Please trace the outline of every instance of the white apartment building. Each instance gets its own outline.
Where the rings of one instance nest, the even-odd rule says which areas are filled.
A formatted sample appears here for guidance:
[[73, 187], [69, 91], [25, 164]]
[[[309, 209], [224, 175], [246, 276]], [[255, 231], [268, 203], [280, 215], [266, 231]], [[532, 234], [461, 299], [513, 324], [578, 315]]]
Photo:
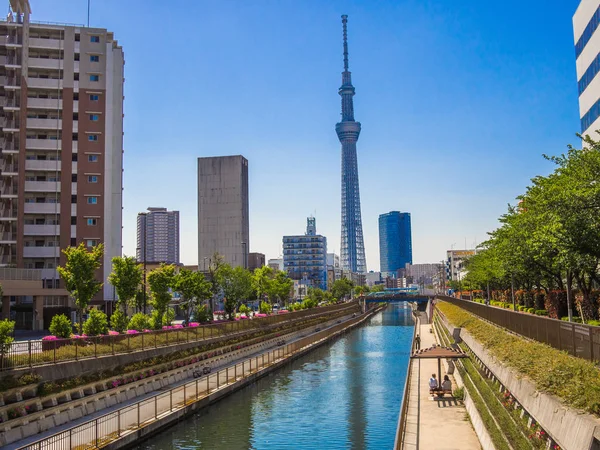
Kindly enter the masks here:
[[579, 5], [573, 17], [573, 24], [575, 47], [577, 79], [578, 83], [579, 105], [581, 124], [581, 131], [583, 135], [589, 134], [595, 140], [600, 138], [595, 131], [600, 129], [600, 77], [596, 75], [600, 72], [600, 33], [597, 29], [600, 24], [600, 0], [582, 0]]

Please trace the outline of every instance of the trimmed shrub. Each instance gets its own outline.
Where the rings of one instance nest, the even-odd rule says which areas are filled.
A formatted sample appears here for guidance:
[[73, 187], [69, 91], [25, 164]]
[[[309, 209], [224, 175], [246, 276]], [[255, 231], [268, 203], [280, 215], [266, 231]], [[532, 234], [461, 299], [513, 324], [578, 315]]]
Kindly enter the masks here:
[[547, 316], [549, 315], [548, 311], [544, 310], [535, 310], [535, 314], [541, 316]]
[[175, 317], [175, 312], [173, 308], [167, 308], [162, 318], [162, 325], [165, 326], [170, 326]]
[[266, 302], [262, 301], [261, 300], [259, 308], [259, 312], [262, 314], [270, 314], [272, 309], [270, 304]]
[[527, 310], [526, 311], [531, 314], [534, 314], [535, 313], [535, 309], [533, 308], [527, 308]]
[[128, 319], [121, 309], [118, 309], [111, 315], [110, 322], [112, 329], [120, 333], [124, 332], [127, 328], [128, 324]]
[[567, 315], [566, 291], [562, 291], [554, 290], [549, 293], [545, 298], [545, 308], [548, 312], [549, 317], [557, 319], [560, 317]]
[[49, 329], [49, 330], [55, 337], [66, 339], [70, 337], [73, 331], [73, 327], [71, 321], [67, 316], [63, 314], [59, 314], [52, 317], [51, 323]]
[[150, 327], [150, 317], [140, 312], [138, 312], [132, 316], [127, 326], [127, 330], [136, 330], [140, 332]]
[[0, 321], [0, 352], [4, 353], [9, 351], [11, 345], [14, 340], [12, 336], [14, 330], [15, 322], [7, 319], [3, 319], [5, 320]]
[[497, 359], [513, 369], [530, 378], [539, 390], [558, 396], [566, 405], [586, 411], [596, 415], [600, 415], [600, 379], [596, 365], [589, 361], [571, 356], [565, 352], [550, 347], [544, 344], [523, 339], [475, 317], [458, 307], [442, 301], [437, 306], [451, 323], [458, 327], [463, 327]]
[[[582, 321], [581, 317], [577, 316], [573, 316], [572, 319], [573, 322], [578, 323], [582, 323]], [[563, 321], [567, 321], [568, 323], [569, 319], [568, 316], [565, 316], [560, 319]]]
[[103, 335], [108, 333], [108, 322], [107, 317], [105, 313], [96, 308], [90, 310], [88, 318], [83, 325], [83, 332], [88, 336], [92, 336]]
[[212, 321], [212, 314], [209, 308], [205, 305], [202, 305], [197, 307], [194, 311], [194, 315], [193, 316], [195, 321], [202, 323], [206, 323]]
[[600, 326], [600, 320], [590, 320], [587, 324], [587, 325], [594, 326]]

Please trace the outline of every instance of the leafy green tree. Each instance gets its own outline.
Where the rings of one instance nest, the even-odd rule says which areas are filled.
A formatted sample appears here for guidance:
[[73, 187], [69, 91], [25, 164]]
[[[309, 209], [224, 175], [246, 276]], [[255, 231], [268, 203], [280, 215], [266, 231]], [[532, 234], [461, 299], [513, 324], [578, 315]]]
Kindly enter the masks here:
[[373, 285], [370, 289], [370, 292], [381, 292], [385, 290], [385, 285], [383, 284], [375, 284], [377, 285]]
[[353, 283], [345, 277], [335, 281], [332, 285], [331, 290], [334, 297], [340, 300], [344, 299], [352, 293]]
[[127, 314], [127, 306], [137, 307], [136, 296], [143, 277], [142, 269], [134, 257], [122, 257], [118, 256], [112, 258], [112, 271], [108, 278], [109, 283], [114, 286], [118, 297], [117, 303], [122, 309], [125, 314]]
[[83, 242], [76, 247], [68, 247], [62, 251], [66, 257], [66, 262], [64, 266], [57, 267], [58, 272], [65, 283], [66, 289], [75, 300], [78, 312], [80, 330], [82, 325], [83, 312], [88, 306], [91, 300], [100, 290], [103, 283], [96, 279], [96, 272], [100, 267], [104, 251], [103, 244], [99, 244], [88, 251]]
[[121, 309], [117, 309], [110, 317], [110, 323], [113, 330], [120, 333], [124, 332], [127, 328], [129, 321], [127, 316]]
[[264, 266], [259, 268], [256, 268], [252, 276], [252, 287], [256, 293], [258, 299], [263, 300], [264, 295], [268, 295], [273, 292], [272, 290], [273, 269], [268, 266]]
[[262, 314], [270, 314], [272, 310], [272, 307], [270, 303], [263, 301], [261, 301], [259, 305], [259, 312]]
[[70, 337], [72, 335], [73, 327], [71, 320], [64, 314], [53, 315], [49, 329], [50, 333], [56, 337], [65, 339]]
[[181, 295], [181, 305], [186, 313], [186, 321], [189, 321], [192, 313], [202, 302], [211, 298], [212, 294], [212, 287], [210, 282], [206, 281], [202, 273], [189, 270], [185, 268], [181, 268], [177, 274], [173, 277], [173, 289]]
[[274, 277], [271, 282], [272, 287], [271, 290], [273, 295], [280, 301], [282, 305], [287, 305], [293, 286], [293, 281], [289, 278], [287, 273], [283, 271], [277, 271]]
[[175, 318], [175, 312], [173, 308], [169, 307], [168, 307], [162, 318], [162, 325], [165, 326], [170, 326]]
[[203, 323], [211, 322], [213, 320], [213, 316], [212, 312], [208, 307], [207, 305], [199, 305], [195, 308], [194, 313], [194, 319], [196, 322]]
[[229, 319], [233, 319], [237, 307], [242, 300], [246, 300], [252, 293], [252, 276], [248, 271], [241, 267], [232, 268], [229, 264], [222, 264], [215, 275], [222, 290], [224, 298], [224, 304], [225, 312]]
[[355, 295], [362, 296], [367, 294], [370, 292], [370, 288], [368, 286], [364, 285], [365, 286], [356, 286], [354, 289], [354, 291]]
[[151, 298], [150, 300], [151, 304], [154, 309], [152, 317], [152, 325], [155, 329], [159, 329], [163, 324], [163, 317], [167, 311], [168, 306], [172, 299], [172, 296], [170, 290], [172, 287], [175, 273], [175, 269], [173, 265], [168, 265], [162, 264], [161, 266], [153, 270], [149, 273], [147, 278], [150, 289]]
[[88, 318], [83, 325], [83, 331], [86, 335], [91, 336], [103, 335], [108, 333], [108, 322], [106, 314], [102, 311], [96, 308], [92, 308], [89, 313], [89, 317]]

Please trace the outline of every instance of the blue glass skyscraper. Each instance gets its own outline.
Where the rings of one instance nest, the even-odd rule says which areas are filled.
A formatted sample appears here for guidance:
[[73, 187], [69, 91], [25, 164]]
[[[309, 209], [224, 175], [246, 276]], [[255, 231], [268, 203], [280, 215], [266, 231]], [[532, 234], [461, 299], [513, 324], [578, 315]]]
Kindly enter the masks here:
[[404, 268], [406, 263], [412, 264], [412, 249], [411, 222], [410, 213], [404, 213], [397, 211], [393, 211], [379, 216], [379, 236], [380, 258], [380, 272], [395, 273], [399, 269]]

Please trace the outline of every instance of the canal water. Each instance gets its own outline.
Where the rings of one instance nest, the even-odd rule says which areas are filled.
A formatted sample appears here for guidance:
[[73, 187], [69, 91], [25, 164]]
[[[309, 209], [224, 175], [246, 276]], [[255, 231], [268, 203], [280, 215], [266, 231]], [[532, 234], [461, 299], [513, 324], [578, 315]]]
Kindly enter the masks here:
[[197, 449], [258, 450], [292, 449], [297, 450], [320, 449], [392, 449], [398, 420], [414, 324], [409, 310], [401, 305], [391, 305], [371, 318], [368, 322], [329, 344], [321, 347], [268, 376], [201, 411], [138, 446], [138, 450]]

